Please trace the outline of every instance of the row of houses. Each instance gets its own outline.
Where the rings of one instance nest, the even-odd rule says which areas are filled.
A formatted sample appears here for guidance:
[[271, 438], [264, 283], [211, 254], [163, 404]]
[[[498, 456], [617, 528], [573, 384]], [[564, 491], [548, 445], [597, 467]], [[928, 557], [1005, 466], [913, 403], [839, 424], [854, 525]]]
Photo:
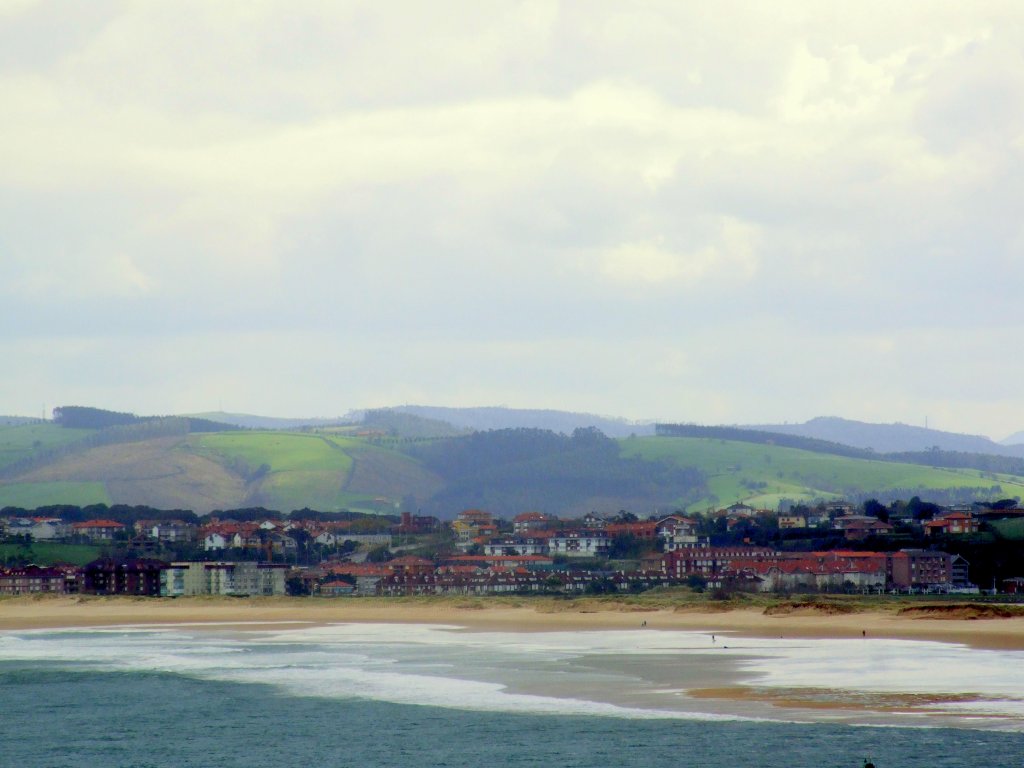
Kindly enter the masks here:
[[596, 584], [617, 589], [643, 589], [659, 584], [697, 583], [755, 591], [948, 591], [977, 592], [967, 575], [968, 563], [962, 557], [934, 550], [904, 549], [897, 552], [881, 552], [842, 550], [822, 552], [784, 553], [767, 548], [742, 545], [729, 547], [686, 547], [663, 553], [651, 552], [642, 558], [636, 571], [582, 570], [559, 564], [549, 555], [496, 552], [479, 555], [456, 555], [436, 560], [407, 556], [381, 563], [333, 563], [306, 570], [303, 575], [311, 594], [477, 594], [506, 591], [534, 592], [543, 590], [572, 591]]
[[[769, 510], [758, 510], [741, 503], [734, 504], [715, 514], [725, 516], [730, 530], [740, 524], [759, 525], [766, 519], [774, 519], [780, 529], [787, 530], [821, 527], [843, 531], [847, 540], [859, 540], [872, 536], [883, 536], [891, 534], [894, 530], [893, 524], [869, 515], [859, 514], [853, 504], [838, 502], [828, 505], [823, 505], [813, 512], [802, 514], [777, 514]], [[982, 521], [970, 507], [958, 506], [937, 511], [931, 520], [920, 522], [893, 514], [900, 524], [919, 525], [925, 536], [948, 535], [969, 535], [978, 533]], [[1024, 510], [1011, 509], [990, 513], [1000, 517], [1008, 516], [1015, 517], [1024, 516]]]
[[[3, 536], [28, 536], [35, 541], [81, 541], [97, 544], [109, 544], [119, 540], [138, 549], [194, 545], [206, 551], [238, 549], [245, 550], [259, 550], [286, 558], [297, 551], [299, 538], [327, 547], [339, 546], [346, 541], [362, 544], [391, 546], [393, 539], [392, 531], [373, 533], [351, 532], [349, 521], [335, 522], [265, 520], [257, 522], [239, 522], [231, 520], [211, 520], [201, 526], [179, 520], [137, 521], [132, 527], [113, 520], [99, 519], [73, 523], [50, 517], [8, 518], [3, 525]], [[409, 520], [392, 528], [399, 531], [422, 531], [440, 526], [436, 518], [409, 517]]]
[[656, 585], [692, 582], [694, 576], [709, 585], [759, 591], [837, 591], [842, 590], [977, 591], [968, 578], [968, 564], [962, 557], [935, 550], [906, 549], [895, 552], [869, 552], [846, 550], [803, 553], [783, 553], [759, 546], [680, 548], [644, 558], [639, 569], [631, 572], [560, 568], [550, 556], [523, 554], [457, 555], [436, 560], [406, 555], [383, 563], [334, 562], [292, 572], [287, 565], [258, 562], [166, 562], [149, 558], [101, 558], [81, 568], [29, 566], [0, 570], [0, 595], [47, 593], [66, 594], [70, 593], [174, 597], [206, 595], [266, 596], [285, 594], [289, 573], [305, 583], [308, 593], [327, 595], [491, 594], [504, 592], [581, 591], [598, 584], [605, 590], [646, 589]]
[[0, 595], [65, 594], [125, 595], [147, 597], [169, 597], [211, 595], [234, 596], [268, 596], [285, 594], [288, 565], [248, 562], [192, 562], [170, 563], [151, 558], [100, 558], [81, 567], [67, 566], [44, 567], [33, 565], [5, 569], [0, 567]]
[[512, 519], [512, 535], [498, 536], [498, 522], [488, 513], [481, 510], [468, 510], [459, 514], [452, 525], [457, 547], [465, 551], [479, 546], [485, 555], [522, 554], [590, 558], [607, 556], [616, 538], [627, 538], [637, 543], [654, 548], [659, 545], [665, 551], [704, 545], [708, 540], [697, 533], [698, 522], [682, 515], [670, 515], [654, 520], [625, 522], [604, 520], [591, 513], [569, 527], [565, 521], [537, 512], [524, 513]]
[[709, 547], [665, 553], [663, 569], [669, 578], [679, 581], [696, 576], [718, 584], [728, 583], [762, 591], [838, 590], [851, 587], [864, 590], [951, 591], [978, 591], [969, 580], [967, 561], [960, 556], [933, 550], [905, 549], [895, 552], [880, 552], [840, 550], [804, 553], [781, 553], [766, 548], [748, 547], [713, 548]]
[[517, 593], [532, 593], [556, 591], [563, 593], [582, 593], [599, 584], [606, 591], [623, 592], [633, 590], [645, 590], [669, 583], [661, 572], [616, 572], [596, 574], [590, 571], [556, 571], [547, 575], [523, 568], [505, 571], [487, 571], [474, 573], [440, 572], [432, 574], [395, 574], [382, 578], [376, 585], [375, 594], [391, 596], [432, 595], [483, 595]]
[[72, 523], [67, 522], [59, 518], [47, 517], [35, 517], [31, 518], [14, 518], [4, 521], [4, 534], [8, 536], [29, 535], [33, 540], [44, 541], [68, 540], [77, 538], [97, 543], [107, 543], [113, 541], [118, 535], [127, 531], [126, 525], [110, 520], [95, 520]]

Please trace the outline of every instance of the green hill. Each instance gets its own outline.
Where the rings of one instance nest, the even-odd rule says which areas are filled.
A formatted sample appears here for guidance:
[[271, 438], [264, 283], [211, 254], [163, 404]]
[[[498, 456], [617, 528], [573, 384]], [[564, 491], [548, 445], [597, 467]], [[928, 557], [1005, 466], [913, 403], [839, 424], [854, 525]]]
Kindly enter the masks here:
[[[37, 457], [24, 471], [0, 475], [0, 506], [30, 507], [61, 503], [109, 503], [142, 504], [164, 509], [190, 509], [198, 511], [259, 506], [286, 511], [308, 507], [327, 511], [340, 510], [392, 512], [406, 494], [428, 497], [440, 488], [440, 480], [413, 459], [398, 452], [334, 432], [302, 433], [248, 431], [188, 434], [104, 445], [74, 445], [75, 441], [96, 433], [89, 430], [70, 430], [47, 424], [0, 428], [0, 453], [7, 465]], [[64, 450], [55, 455], [52, 448], [62, 446]]]
[[621, 440], [623, 455], [671, 462], [679, 466], [696, 467], [707, 476], [708, 496], [688, 506], [691, 511], [702, 511], [711, 506], [724, 506], [737, 501], [773, 509], [783, 498], [808, 501], [821, 498], [855, 498], [866, 494], [884, 496], [894, 494], [907, 498], [912, 495], [947, 494], [954, 491], [983, 498], [995, 496], [1024, 496], [1024, 477], [983, 472], [967, 469], [940, 469], [921, 465], [851, 458], [772, 445], [704, 438], [644, 437]]
[[36, 452], [55, 448], [75, 442], [93, 433], [93, 430], [63, 428], [50, 422], [38, 422], [34, 423], [9, 426], [0, 426], [0, 469], [15, 462], [28, 458]]
[[503, 430], [447, 439], [365, 438], [350, 430], [244, 431], [167, 434], [167, 430], [145, 440], [144, 424], [98, 430], [69, 429], [46, 423], [0, 426], [0, 506], [33, 507], [50, 504], [121, 503], [200, 512], [255, 506], [286, 511], [307, 507], [328, 511], [392, 512], [404, 501], [445, 518], [468, 506], [484, 506], [505, 515], [532, 508], [563, 514], [624, 508], [642, 512], [676, 506], [698, 511], [739, 501], [774, 509], [780, 499], [809, 500], [824, 498], [908, 498], [913, 495], [940, 501], [1024, 496], [1024, 477], [969, 469], [953, 469], [835, 455], [767, 444], [694, 437], [633, 437], [615, 441], [585, 430], [571, 437], [538, 430]]

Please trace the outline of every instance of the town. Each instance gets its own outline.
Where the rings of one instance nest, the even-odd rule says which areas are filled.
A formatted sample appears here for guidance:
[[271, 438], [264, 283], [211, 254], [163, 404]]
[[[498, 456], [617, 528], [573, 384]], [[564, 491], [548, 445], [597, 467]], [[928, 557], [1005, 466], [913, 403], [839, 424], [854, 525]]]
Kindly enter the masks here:
[[[724, 595], [740, 592], [796, 593], [1017, 594], [1024, 592], [1024, 571], [1016, 548], [1003, 546], [999, 527], [1024, 522], [1024, 511], [1014, 501], [942, 507], [915, 499], [884, 506], [873, 500], [858, 506], [842, 502], [790, 506], [784, 512], [756, 509], [741, 503], [699, 514], [672, 513], [641, 518], [627, 511], [565, 520], [540, 512], [524, 512], [507, 521], [479, 509], [463, 510], [450, 522], [406, 511], [397, 516], [299, 511], [286, 515], [261, 509], [234, 510], [201, 518], [193, 514], [124, 506], [0, 509], [0, 595], [51, 594], [133, 595], [145, 597], [303, 595], [324, 597], [527, 594], [561, 595], [634, 593], [674, 585]], [[61, 553], [95, 553], [97, 557], [79, 565], [61, 560]], [[51, 562], [35, 562], [45, 550]]]

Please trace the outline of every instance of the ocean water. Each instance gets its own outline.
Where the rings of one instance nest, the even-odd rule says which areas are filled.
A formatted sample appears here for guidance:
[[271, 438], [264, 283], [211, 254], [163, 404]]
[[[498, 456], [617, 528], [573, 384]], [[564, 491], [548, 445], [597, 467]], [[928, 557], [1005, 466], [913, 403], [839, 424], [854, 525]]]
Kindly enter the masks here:
[[[469, 632], [442, 626], [370, 625], [243, 627], [134, 627], [0, 633], [0, 768], [231, 766], [709, 766], [861, 766], [867, 756], [878, 766], [1024, 766], [1024, 660], [1019, 652], [975, 651], [962, 646], [904, 641], [767, 641], [686, 632], [630, 631], [523, 633]], [[709, 699], [691, 695], [698, 690], [719, 691]], [[736, 690], [757, 692], [755, 696], [724, 695]]]

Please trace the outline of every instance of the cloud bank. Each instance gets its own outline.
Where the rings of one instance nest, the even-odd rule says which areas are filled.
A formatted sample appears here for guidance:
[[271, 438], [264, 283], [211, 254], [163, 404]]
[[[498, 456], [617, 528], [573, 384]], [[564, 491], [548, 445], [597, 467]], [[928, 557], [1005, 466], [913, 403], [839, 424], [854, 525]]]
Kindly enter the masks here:
[[801, 420], [821, 414], [916, 423], [999, 436], [1021, 428], [1016, 306], [1024, 269], [1024, 220], [1018, 215], [1024, 148], [1024, 13], [1016, 3], [717, 4], [713, 7], [579, 2], [389, 4], [317, 2], [7, 2], [0, 5], [0, 348], [5, 364], [0, 411], [26, 413], [72, 401], [151, 413], [227, 408], [285, 415], [333, 415], [358, 407], [409, 402], [567, 408], [634, 417], [714, 422]]

